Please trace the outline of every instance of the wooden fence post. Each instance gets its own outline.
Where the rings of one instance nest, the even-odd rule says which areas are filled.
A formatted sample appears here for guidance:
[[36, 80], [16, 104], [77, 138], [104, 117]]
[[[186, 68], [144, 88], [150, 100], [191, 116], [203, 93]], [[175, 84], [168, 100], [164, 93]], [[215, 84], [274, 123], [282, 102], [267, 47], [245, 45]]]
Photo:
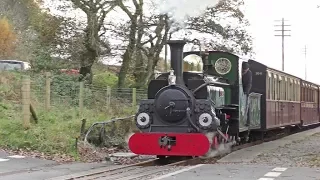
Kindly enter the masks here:
[[79, 105], [80, 113], [84, 112], [83, 111], [84, 97], [84, 83], [82, 80], [80, 83], [79, 98]]
[[133, 88], [132, 91], [132, 105], [134, 108], [137, 104], [136, 99], [136, 88]]
[[106, 93], [107, 97], [107, 100], [106, 98], [107, 102], [106, 103], [108, 109], [110, 107], [111, 99], [111, 89], [108, 85], [107, 87], [107, 95]]
[[45, 110], [48, 111], [49, 111], [50, 107], [51, 97], [50, 98], [51, 94], [51, 74], [50, 72], [46, 72], [46, 84], [45, 88], [46, 86], [45, 99]]
[[22, 80], [22, 85], [21, 89], [22, 95], [22, 115], [23, 125], [24, 129], [26, 129], [30, 128], [30, 77], [28, 76], [24, 76]]

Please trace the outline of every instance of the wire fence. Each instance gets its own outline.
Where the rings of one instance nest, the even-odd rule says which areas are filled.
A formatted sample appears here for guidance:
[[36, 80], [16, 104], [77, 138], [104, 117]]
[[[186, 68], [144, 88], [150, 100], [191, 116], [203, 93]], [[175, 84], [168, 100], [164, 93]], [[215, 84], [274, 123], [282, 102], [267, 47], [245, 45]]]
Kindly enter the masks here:
[[[26, 74], [7, 72], [0, 72], [0, 101], [8, 101], [15, 105], [23, 111], [23, 105], [30, 103], [33, 109], [49, 112], [55, 110], [61, 113], [69, 111], [71, 109], [75, 110], [80, 113], [91, 111], [92, 114], [99, 112], [115, 117], [130, 115], [136, 110], [138, 102], [142, 99], [147, 98], [147, 90], [131, 88], [121, 88], [123, 89], [108, 87], [99, 87], [87, 84], [84, 82], [79, 82], [78, 78], [74, 76], [63, 74], [54, 74], [52, 75], [48, 73], [27, 75]], [[24, 97], [27, 97], [27, 103]], [[29, 81], [26, 82], [26, 77]]]
[[[124, 88], [98, 87], [86, 84], [83, 82], [76, 82], [71, 80], [60, 81], [56, 81], [51, 77], [49, 81], [45, 79], [46, 82], [40, 82], [34, 79], [31, 80], [31, 90], [32, 100], [36, 101], [39, 106], [45, 106], [47, 105], [51, 107], [61, 106], [76, 107], [80, 107], [83, 103], [83, 108], [90, 109], [94, 109], [115, 108], [119, 107], [124, 108], [135, 107], [140, 100], [146, 98], [147, 96], [146, 90], [143, 90], [131, 88]], [[82, 87], [81, 83], [83, 83]]]

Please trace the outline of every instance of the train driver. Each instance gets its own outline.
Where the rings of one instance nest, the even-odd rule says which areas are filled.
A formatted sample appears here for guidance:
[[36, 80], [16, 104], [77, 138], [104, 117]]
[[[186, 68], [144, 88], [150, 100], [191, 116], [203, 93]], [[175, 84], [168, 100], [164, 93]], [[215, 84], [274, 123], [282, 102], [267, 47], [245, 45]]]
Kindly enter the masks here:
[[246, 126], [249, 126], [250, 124], [250, 120], [248, 112], [249, 107], [249, 103], [248, 99], [252, 85], [252, 73], [247, 62], [244, 62], [242, 65], [242, 76], [243, 94], [244, 92], [243, 99], [243, 104], [245, 105], [241, 107], [243, 107], [242, 111], [244, 115], [245, 116], [247, 121]]

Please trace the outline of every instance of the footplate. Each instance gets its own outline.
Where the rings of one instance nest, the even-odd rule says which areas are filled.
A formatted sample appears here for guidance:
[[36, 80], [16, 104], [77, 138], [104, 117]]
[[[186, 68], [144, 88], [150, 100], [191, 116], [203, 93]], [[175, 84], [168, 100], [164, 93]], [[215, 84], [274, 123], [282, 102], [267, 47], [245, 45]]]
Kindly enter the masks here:
[[208, 139], [204, 134], [196, 133], [140, 133], [136, 133], [130, 137], [129, 142], [129, 147], [132, 152], [136, 154], [147, 155], [154, 155], [175, 156], [201, 156], [207, 153], [210, 148], [210, 143]]

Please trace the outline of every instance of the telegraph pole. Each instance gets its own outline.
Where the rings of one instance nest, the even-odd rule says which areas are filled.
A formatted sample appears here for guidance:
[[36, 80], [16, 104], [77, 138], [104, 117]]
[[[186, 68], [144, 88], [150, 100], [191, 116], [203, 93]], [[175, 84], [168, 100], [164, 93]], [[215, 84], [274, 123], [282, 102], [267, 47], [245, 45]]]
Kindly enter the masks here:
[[284, 22], [288, 20], [284, 20], [284, 18], [281, 19], [283, 20], [276, 20], [277, 22], [281, 21], [281, 25], [275, 25], [277, 28], [277, 26], [281, 26], [281, 30], [275, 30], [277, 33], [277, 31], [281, 31], [281, 35], [277, 35], [277, 34], [274, 36], [281, 36], [282, 38], [282, 71], [284, 71], [284, 37], [288, 36], [292, 36], [290, 35], [285, 35], [285, 31], [292, 31], [290, 30], [285, 30], [285, 28], [283, 27], [288, 26], [292, 26], [290, 25], [285, 25], [285, 23]]
[[307, 80], [307, 46], [305, 45], [303, 53], [304, 53], [305, 57], [305, 80]]

